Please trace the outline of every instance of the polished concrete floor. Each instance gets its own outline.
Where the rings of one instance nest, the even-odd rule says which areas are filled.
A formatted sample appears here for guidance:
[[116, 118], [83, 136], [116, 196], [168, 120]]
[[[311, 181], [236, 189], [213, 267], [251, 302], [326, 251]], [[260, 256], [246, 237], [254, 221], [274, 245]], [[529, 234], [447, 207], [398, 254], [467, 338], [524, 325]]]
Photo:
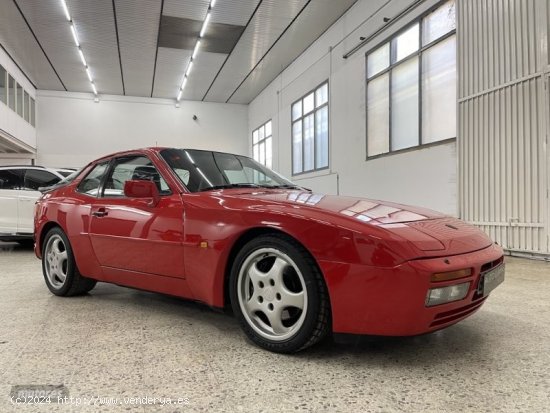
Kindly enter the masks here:
[[[58, 298], [50, 294], [43, 281], [39, 262], [30, 250], [3, 244], [0, 252], [0, 412], [89, 412], [93, 411], [182, 412], [279, 412], [283, 411], [356, 412], [550, 412], [550, 263], [507, 258], [507, 279], [491, 296], [485, 306], [474, 316], [446, 330], [415, 338], [365, 340], [359, 344], [336, 345], [328, 341], [297, 355], [287, 356], [266, 352], [248, 343], [232, 316], [214, 312], [203, 306], [160, 295], [100, 284], [86, 297]], [[13, 385], [65, 385], [74, 404], [12, 405], [9, 395]], [[182, 404], [160, 404], [168, 399]]]

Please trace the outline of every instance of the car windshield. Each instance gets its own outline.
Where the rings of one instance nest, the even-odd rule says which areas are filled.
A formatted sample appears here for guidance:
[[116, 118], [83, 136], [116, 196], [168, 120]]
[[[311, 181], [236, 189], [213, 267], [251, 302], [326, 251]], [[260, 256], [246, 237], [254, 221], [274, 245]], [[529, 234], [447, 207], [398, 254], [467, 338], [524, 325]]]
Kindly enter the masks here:
[[160, 152], [162, 157], [191, 192], [196, 192], [216, 189], [246, 187], [275, 188], [300, 188], [285, 178], [248, 157], [232, 154], [198, 150], [172, 149], [167, 149]]

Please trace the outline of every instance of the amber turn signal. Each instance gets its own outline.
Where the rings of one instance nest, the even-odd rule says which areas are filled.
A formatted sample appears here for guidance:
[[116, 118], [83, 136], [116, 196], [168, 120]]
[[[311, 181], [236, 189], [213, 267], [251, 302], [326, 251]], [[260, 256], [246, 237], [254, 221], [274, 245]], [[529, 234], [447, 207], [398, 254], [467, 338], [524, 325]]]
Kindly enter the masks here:
[[471, 267], [467, 269], [463, 269], [449, 272], [437, 273], [431, 275], [431, 282], [439, 282], [452, 280], [470, 276], [472, 273]]

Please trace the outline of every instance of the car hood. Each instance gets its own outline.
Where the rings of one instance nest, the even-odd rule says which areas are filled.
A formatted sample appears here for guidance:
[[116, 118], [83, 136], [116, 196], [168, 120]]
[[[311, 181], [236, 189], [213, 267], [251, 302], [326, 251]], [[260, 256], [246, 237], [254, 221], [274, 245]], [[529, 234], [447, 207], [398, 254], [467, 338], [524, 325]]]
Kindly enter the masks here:
[[489, 237], [477, 228], [460, 220], [429, 209], [404, 205], [390, 202], [354, 197], [326, 195], [303, 191], [296, 191], [271, 190], [267, 191], [242, 191], [239, 196], [254, 201], [276, 205], [290, 206], [301, 209], [303, 215], [308, 215], [307, 211], [325, 214], [351, 222], [354, 228], [369, 226], [375, 226], [388, 232], [414, 245], [415, 248], [426, 253], [425, 255], [457, 255], [482, 249], [490, 246], [492, 242]]
[[445, 217], [445, 215], [428, 209], [403, 205], [384, 201], [353, 197], [328, 195], [302, 191], [270, 191], [263, 192], [243, 191], [240, 195], [252, 199], [276, 203], [290, 204], [294, 206], [302, 206], [315, 210], [327, 212], [355, 219], [362, 222], [376, 225], [412, 222]]

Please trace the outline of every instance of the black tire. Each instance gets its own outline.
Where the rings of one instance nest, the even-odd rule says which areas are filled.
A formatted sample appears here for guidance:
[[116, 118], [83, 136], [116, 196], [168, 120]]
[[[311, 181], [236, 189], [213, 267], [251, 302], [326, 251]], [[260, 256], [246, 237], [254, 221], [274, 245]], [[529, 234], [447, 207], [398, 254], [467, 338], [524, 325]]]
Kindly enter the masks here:
[[[300, 244], [291, 238], [281, 234], [271, 234], [260, 236], [248, 242], [236, 256], [230, 274], [230, 298], [233, 311], [249, 339], [262, 348], [279, 353], [294, 353], [316, 344], [326, 336], [331, 326], [331, 315], [329, 298], [323, 277], [314, 259]], [[302, 297], [302, 307], [287, 304], [301, 299], [295, 297]], [[279, 264], [275, 264], [280, 257]]]
[[66, 235], [60, 227], [53, 227], [45, 236], [42, 247], [42, 268], [43, 274], [47, 287], [54, 295], [67, 297], [85, 294], [94, 288], [96, 284], [96, 280], [84, 277], [80, 273], [77, 267], [71, 245]]

